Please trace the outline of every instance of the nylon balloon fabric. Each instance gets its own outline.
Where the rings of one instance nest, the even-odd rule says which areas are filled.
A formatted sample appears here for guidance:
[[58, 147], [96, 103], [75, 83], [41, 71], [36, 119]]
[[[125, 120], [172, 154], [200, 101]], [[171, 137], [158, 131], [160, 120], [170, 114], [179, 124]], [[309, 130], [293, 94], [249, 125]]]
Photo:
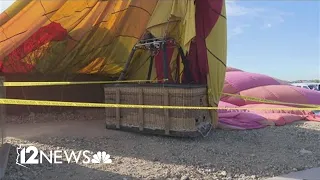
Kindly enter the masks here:
[[157, 4], [157, 0], [152, 0], [145, 3], [145, 0], [139, 1], [100, 1], [96, 0], [80, 1], [65, 0], [49, 1], [34, 0], [27, 3], [18, 0], [11, 9], [15, 9], [14, 6], [20, 6], [16, 10], [17, 12], [11, 12], [14, 16], [7, 15], [10, 19], [6, 18], [6, 22], [1, 26], [2, 32], [0, 35], [1, 63], [1, 69], [3, 73], [17, 72], [22, 73], [38, 71], [44, 73], [60, 73], [69, 72], [96, 73], [100, 72], [112, 75], [119, 73], [129, 54], [131, 49], [143, 33], [151, 16], [151, 15]]
[[[188, 63], [184, 64], [177, 55], [180, 49], [176, 47], [168, 47], [166, 64], [169, 68], [169, 80], [181, 83], [208, 84], [208, 92], [209, 102], [212, 107], [218, 105], [223, 85], [226, 68], [226, 49], [227, 45], [225, 0], [94, 0], [56, 0], [52, 1], [38, 0], [17, 0], [13, 5], [3, 12], [0, 16], [0, 71], [5, 74], [12, 73], [64, 74], [101, 74], [109, 78], [118, 78], [123, 70], [134, 45], [148, 32], [158, 38], [166, 37], [174, 39], [185, 55]], [[135, 80], [141, 80], [146, 79], [149, 66], [147, 62], [151, 53], [138, 50], [134, 55], [127, 72], [126, 79]], [[151, 78], [160, 80], [164, 77], [162, 57], [162, 51], [155, 56], [155, 62], [152, 67]], [[212, 115], [215, 123], [217, 123], [217, 112], [213, 110]], [[188, 73], [185, 69], [189, 69]]]
[[[260, 101], [256, 101], [236, 96], [223, 95], [219, 104], [219, 107], [225, 107], [230, 108], [239, 107], [243, 109], [239, 110], [219, 110], [219, 125], [221, 128], [236, 129], [254, 129], [261, 128], [272, 125], [280, 126], [292, 123], [293, 122], [303, 120], [316, 121], [320, 121], [320, 116], [311, 111], [303, 110], [286, 110], [284, 109], [291, 108], [302, 107], [298, 104], [303, 104], [320, 105], [320, 92], [292, 86], [287, 82], [265, 75], [247, 72], [234, 68], [229, 67], [226, 73], [226, 75], [223, 92], [226, 93], [231, 93], [239, 95], [243, 97], [250, 97], [262, 100]], [[264, 100], [270, 100], [284, 103], [285, 104], [277, 103], [271, 104], [263, 101]], [[258, 110], [254, 108], [263, 108], [266, 110]], [[282, 107], [284, 110], [277, 110]]]

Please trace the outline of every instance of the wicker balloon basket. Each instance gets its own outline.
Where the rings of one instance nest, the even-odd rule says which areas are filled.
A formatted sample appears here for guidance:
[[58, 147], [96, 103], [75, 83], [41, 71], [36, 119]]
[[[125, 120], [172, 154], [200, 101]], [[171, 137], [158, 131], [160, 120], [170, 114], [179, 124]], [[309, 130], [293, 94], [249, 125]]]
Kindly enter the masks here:
[[[158, 134], [171, 136], [188, 137], [195, 137], [206, 133], [211, 130], [211, 118], [208, 110], [196, 110], [174, 109], [145, 109], [139, 108], [135, 109], [131, 108], [106, 108], [106, 127], [110, 129], [116, 129], [130, 131], [135, 131], [152, 134]], [[151, 84], [110, 84], [105, 86], [105, 102], [115, 104], [129, 104], [152, 105], [175, 106], [208, 106], [207, 91], [206, 86], [192, 85]]]

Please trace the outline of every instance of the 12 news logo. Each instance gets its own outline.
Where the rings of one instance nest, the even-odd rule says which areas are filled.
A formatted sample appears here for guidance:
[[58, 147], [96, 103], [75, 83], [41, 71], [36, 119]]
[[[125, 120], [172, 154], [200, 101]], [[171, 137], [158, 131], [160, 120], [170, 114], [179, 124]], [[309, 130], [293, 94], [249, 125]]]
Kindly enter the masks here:
[[[57, 150], [51, 151], [47, 154], [42, 151], [43, 150], [38, 150], [38, 148], [34, 146], [28, 146], [27, 148], [23, 147], [23, 149], [20, 144], [20, 147], [17, 147], [17, 153], [16, 164], [28, 168], [24, 165], [38, 164], [42, 164], [45, 160], [50, 163], [53, 164], [62, 164], [64, 159], [69, 163], [81, 163], [80, 159], [84, 159], [82, 161], [83, 164], [87, 164], [91, 163], [96, 164], [102, 163], [104, 164], [108, 164], [112, 163], [112, 160], [110, 159], [110, 155], [108, 154], [104, 151], [99, 151], [90, 158], [90, 154], [92, 154], [90, 151], [86, 150], [82, 151], [78, 151], [77, 153], [74, 151], [69, 152], [61, 150]], [[29, 158], [26, 158], [26, 154], [30, 154]]]

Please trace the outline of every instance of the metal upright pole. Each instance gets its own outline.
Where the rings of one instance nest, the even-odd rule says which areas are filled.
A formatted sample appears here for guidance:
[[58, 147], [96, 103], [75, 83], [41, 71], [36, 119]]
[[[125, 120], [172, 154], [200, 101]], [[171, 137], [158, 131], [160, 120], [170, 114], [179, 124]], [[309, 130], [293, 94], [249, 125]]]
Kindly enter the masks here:
[[148, 73], [147, 80], [150, 80], [151, 78], [152, 70], [153, 66], [153, 62], [154, 58], [153, 53], [150, 57], [150, 61]]
[[[5, 130], [5, 112], [6, 114], [5, 108], [5, 104], [1, 104], [3, 105], [0, 105], [0, 120], [1, 136], [1, 144], [3, 147], [4, 142]], [[6, 96], [6, 90], [4, 84], [5, 79], [2, 76], [0, 79], [0, 98], [5, 98]]]
[[181, 47], [180, 45], [178, 48], [178, 51], [182, 60], [183, 66], [184, 66], [183, 69], [184, 72], [183, 72], [188, 82], [192, 82], [193, 81], [192, 78], [190, 68], [189, 70], [190, 66], [189, 63], [184, 53], [182, 48]]
[[132, 59], [136, 50], [136, 47], [132, 47], [134, 48], [132, 49], [129, 56], [127, 60], [124, 68], [120, 75], [120, 77], [118, 78], [118, 82], [119, 81], [123, 80], [126, 74]]
[[167, 51], [166, 46], [166, 42], [165, 40], [162, 44], [163, 58], [163, 64], [164, 78], [164, 82], [165, 84], [168, 80], [168, 62]]

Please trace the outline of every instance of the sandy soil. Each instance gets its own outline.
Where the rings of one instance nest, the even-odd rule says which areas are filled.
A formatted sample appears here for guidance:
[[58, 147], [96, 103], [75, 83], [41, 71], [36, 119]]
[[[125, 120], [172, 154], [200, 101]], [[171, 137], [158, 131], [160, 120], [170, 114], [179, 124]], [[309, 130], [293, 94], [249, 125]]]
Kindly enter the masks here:
[[[302, 122], [280, 127], [269, 127], [264, 129], [247, 131], [231, 131], [215, 130], [206, 138], [185, 139], [146, 135], [105, 129], [103, 114], [100, 110], [91, 110], [64, 114], [41, 114], [18, 117], [8, 117], [6, 141], [13, 144], [9, 159], [5, 180], [22, 179], [45, 179], [50, 180], [57, 179], [61, 180], [68, 179], [74, 180], [105, 179], [168, 179], [261, 179], [308, 168], [320, 166], [320, 123], [312, 122]], [[110, 154], [113, 161], [113, 164], [85, 164], [67, 163], [55, 165], [47, 163], [36, 165], [29, 165], [28, 169], [15, 164], [16, 154], [15, 147], [21, 144], [32, 144], [44, 151], [59, 149], [70, 151], [89, 150], [93, 152], [104, 151]]]

